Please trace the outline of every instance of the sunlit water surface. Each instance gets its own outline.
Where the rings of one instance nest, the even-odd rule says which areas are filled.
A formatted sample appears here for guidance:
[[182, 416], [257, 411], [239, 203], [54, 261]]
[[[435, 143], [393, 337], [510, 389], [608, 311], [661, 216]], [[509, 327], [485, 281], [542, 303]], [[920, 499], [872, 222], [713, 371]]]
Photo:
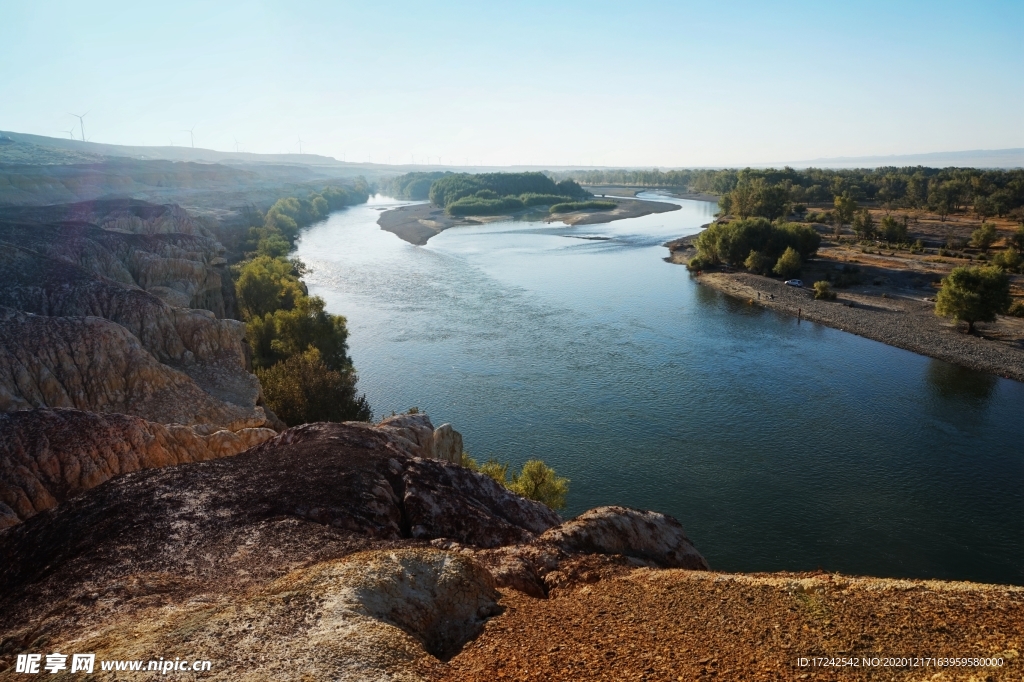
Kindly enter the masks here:
[[677, 517], [714, 569], [731, 571], [828, 570], [855, 574], [946, 578], [1024, 584], [1024, 385], [970, 371], [836, 330], [762, 310], [695, 284], [685, 268], [664, 262], [666, 240], [695, 232], [714, 215], [714, 204], [672, 199], [682, 210], [600, 225], [575, 227], [515, 220], [446, 230], [423, 247], [411, 246], [375, 225], [381, 210], [405, 203], [377, 196], [368, 204], [347, 209], [304, 231], [295, 254], [310, 265], [309, 288], [349, 321], [351, 352], [364, 390], [378, 416], [417, 406], [437, 423], [452, 422], [464, 435], [467, 448], [479, 461], [492, 456], [518, 464], [538, 456], [572, 480], [567, 516], [598, 505], [618, 504], [662, 511]]

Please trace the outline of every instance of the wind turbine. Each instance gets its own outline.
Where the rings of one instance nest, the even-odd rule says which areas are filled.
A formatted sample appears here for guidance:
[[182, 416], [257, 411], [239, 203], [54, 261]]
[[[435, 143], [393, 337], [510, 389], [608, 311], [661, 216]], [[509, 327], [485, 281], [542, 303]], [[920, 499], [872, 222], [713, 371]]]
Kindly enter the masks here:
[[194, 128], [197, 124], [190, 129], [184, 129], [181, 131], [186, 132], [190, 132], [191, 147], [194, 148], [194, 136], [193, 134]]
[[73, 133], [73, 127], [68, 130], [64, 130], [60, 131], [69, 134], [70, 139], [74, 140]]
[[85, 141], [84, 128], [84, 118], [89, 112], [87, 111], [86, 113], [81, 115], [73, 114], [68, 114], [77, 117], [80, 119], [81, 135], [82, 141]]
[[299, 155], [302, 155], [302, 143], [301, 136], [297, 136], [298, 138], [299, 151]]
[[238, 138], [233, 138], [235, 143], [236, 149], [236, 153], [240, 152], [239, 151], [239, 143], [237, 139]]

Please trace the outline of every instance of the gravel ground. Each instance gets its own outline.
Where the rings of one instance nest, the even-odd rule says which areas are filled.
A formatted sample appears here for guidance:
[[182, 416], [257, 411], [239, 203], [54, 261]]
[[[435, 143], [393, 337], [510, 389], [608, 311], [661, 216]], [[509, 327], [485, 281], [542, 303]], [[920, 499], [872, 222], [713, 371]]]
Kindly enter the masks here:
[[[535, 599], [510, 590], [502, 600], [507, 612], [489, 621], [483, 633], [447, 664], [439, 664], [434, 671], [437, 680], [653, 680], [1021, 680], [1024, 670], [1019, 656], [1024, 642], [1024, 587], [911, 581], [806, 574], [732, 575], [690, 571], [638, 569], [633, 572], [553, 591], [550, 599]], [[1002, 657], [1002, 667], [937, 667], [934, 662], [927, 666], [883, 665], [886, 657]], [[856, 659], [857, 666], [825, 667], [811, 663], [815, 657]], [[878, 660], [878, 666], [864, 665], [863, 658]]]
[[914, 352], [1018, 381], [1024, 381], [1024, 350], [1018, 340], [1022, 321], [1004, 317], [995, 325], [979, 325], [979, 335], [968, 335], [960, 328], [934, 314], [934, 303], [922, 299], [920, 293], [903, 295], [891, 294], [891, 298], [850, 290], [838, 290], [837, 301], [815, 301], [812, 290], [787, 286], [778, 280], [742, 272], [706, 272], [696, 277], [698, 282], [754, 304], [806, 319]]

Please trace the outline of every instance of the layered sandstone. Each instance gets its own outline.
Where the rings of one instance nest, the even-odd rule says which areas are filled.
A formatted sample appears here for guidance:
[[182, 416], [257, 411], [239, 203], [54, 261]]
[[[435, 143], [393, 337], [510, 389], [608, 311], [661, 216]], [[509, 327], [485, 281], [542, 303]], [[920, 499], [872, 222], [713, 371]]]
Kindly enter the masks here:
[[48, 317], [25, 313], [8, 308], [0, 308], [0, 412], [42, 407], [65, 407], [104, 413], [112, 412], [138, 416], [150, 421], [206, 426], [208, 430], [260, 427], [274, 423], [263, 408], [255, 404], [259, 387], [252, 375], [251, 404], [239, 404], [220, 399], [205, 391], [187, 374], [157, 361], [125, 327], [99, 317]]
[[219, 317], [224, 317], [233, 304], [223, 269], [226, 263], [221, 245], [211, 238], [194, 234], [128, 234], [107, 230], [85, 223], [34, 224], [5, 221], [0, 215], [0, 242], [30, 250], [44, 256], [76, 265], [89, 273], [141, 288], [157, 296], [172, 306], [209, 309]]
[[236, 432], [221, 430], [204, 436], [192, 428], [180, 425], [165, 425], [122, 414], [103, 415], [71, 409], [36, 409], [0, 414], [0, 528], [14, 525], [121, 474], [135, 471], [234, 455], [276, 435], [274, 430], [263, 428], [245, 428]]

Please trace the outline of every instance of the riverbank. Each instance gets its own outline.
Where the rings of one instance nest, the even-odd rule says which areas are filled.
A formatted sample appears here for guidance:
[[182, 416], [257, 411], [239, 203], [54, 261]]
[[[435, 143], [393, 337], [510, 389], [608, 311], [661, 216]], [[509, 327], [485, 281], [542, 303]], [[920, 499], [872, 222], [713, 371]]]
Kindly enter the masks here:
[[391, 232], [405, 241], [415, 245], [425, 245], [432, 237], [449, 228], [461, 225], [476, 225], [507, 220], [516, 218], [550, 222], [563, 222], [568, 225], [582, 225], [606, 223], [618, 220], [638, 217], [650, 214], [679, 210], [681, 206], [664, 202], [617, 198], [612, 200], [618, 205], [612, 210], [588, 210], [548, 215], [544, 207], [536, 207], [508, 214], [481, 216], [448, 216], [443, 209], [428, 203], [405, 206], [382, 212], [377, 222], [382, 230]]
[[[951, 322], [934, 314], [934, 302], [917, 295], [884, 291], [839, 290], [835, 301], [813, 300], [813, 290], [788, 286], [778, 280], [745, 272], [705, 272], [696, 276], [697, 282], [750, 303], [944, 361], [1024, 382], [1024, 352], [1018, 340], [1024, 336], [1024, 320], [1001, 316], [996, 323], [979, 326], [978, 335], [968, 335]], [[677, 264], [684, 259], [674, 253]]]

